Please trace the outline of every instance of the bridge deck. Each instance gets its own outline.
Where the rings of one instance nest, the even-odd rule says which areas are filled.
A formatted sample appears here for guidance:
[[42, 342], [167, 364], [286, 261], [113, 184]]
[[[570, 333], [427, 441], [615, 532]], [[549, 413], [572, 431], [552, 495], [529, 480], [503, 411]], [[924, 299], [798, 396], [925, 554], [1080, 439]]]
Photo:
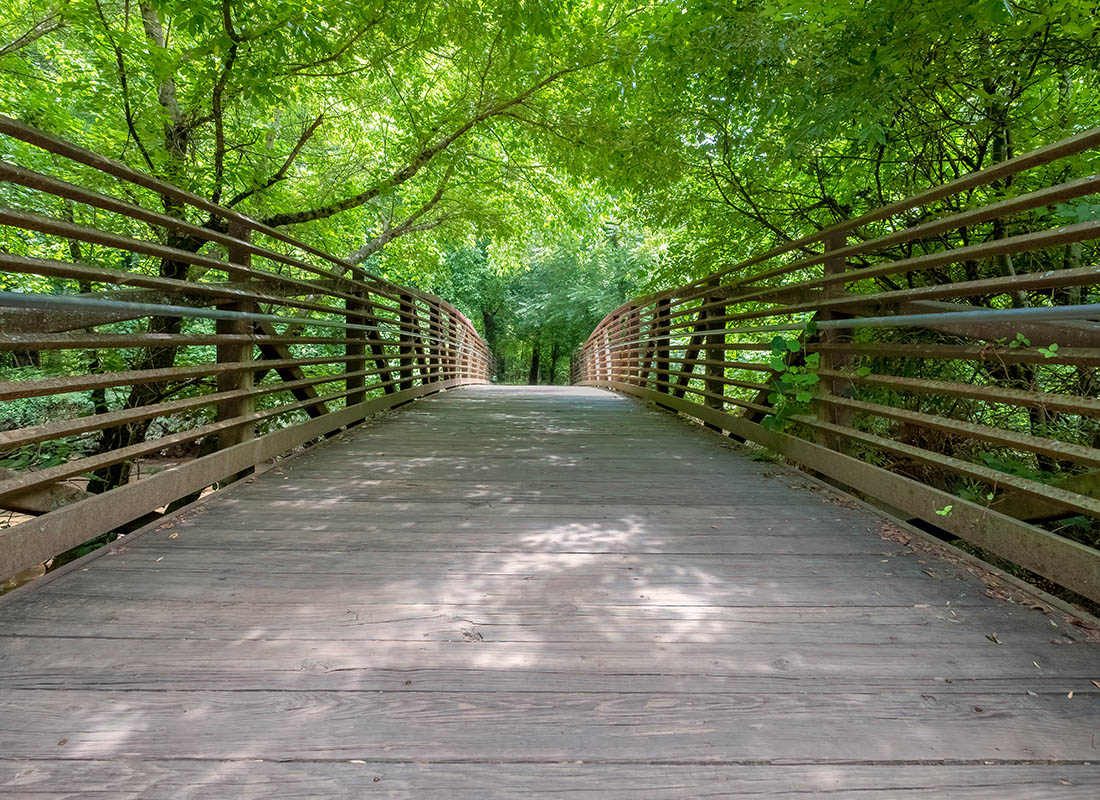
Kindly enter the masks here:
[[478, 387], [429, 398], [327, 444], [211, 499], [194, 512], [6, 601], [0, 608], [0, 795], [14, 797], [252, 798], [361, 797], [453, 798], [580, 797], [608, 798], [799, 797], [819, 792], [864, 798], [1091, 798], [1100, 791], [1100, 653], [1063, 617], [1004, 601], [967, 570], [882, 537], [885, 520], [775, 465], [749, 460], [717, 437], [619, 396], [590, 389]]

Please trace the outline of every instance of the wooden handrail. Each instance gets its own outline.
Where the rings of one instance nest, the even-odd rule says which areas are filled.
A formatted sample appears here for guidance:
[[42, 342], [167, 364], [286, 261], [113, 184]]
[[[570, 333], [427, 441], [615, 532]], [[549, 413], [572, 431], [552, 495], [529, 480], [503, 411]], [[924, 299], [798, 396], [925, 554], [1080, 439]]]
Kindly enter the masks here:
[[[117, 530], [213, 485], [233, 480], [273, 457], [425, 394], [465, 384], [489, 382], [492, 352], [467, 318], [446, 300], [411, 287], [400, 286], [244, 215], [2, 115], [0, 132], [54, 154], [61, 169], [70, 161], [209, 215], [204, 225], [142, 207], [129, 200], [16, 165], [0, 163], [0, 181], [30, 190], [36, 211], [0, 207], [0, 223], [35, 235], [28, 253], [0, 253], [0, 273], [9, 273], [15, 286], [29, 275], [53, 280], [55, 294], [0, 293], [0, 352], [86, 354], [85, 367], [42, 378], [40, 370], [0, 383], [0, 400], [12, 402], [61, 394], [89, 398], [89, 414], [0, 432], [0, 453], [58, 443], [84, 442], [61, 463], [44, 464], [0, 478], [0, 507], [38, 516], [0, 531], [0, 579], [98, 536]], [[211, 444], [176, 468], [134, 481], [120, 465], [200, 439]], [[36, 501], [60, 482], [91, 474], [97, 491], [52, 511]], [[51, 198], [108, 212], [90, 226], [40, 213]], [[191, 248], [134, 236], [148, 226], [177, 242], [191, 239]], [[152, 420], [166, 420], [168, 432], [156, 437], [143, 435]], [[97, 248], [95, 259], [79, 257], [88, 244]], [[106, 405], [107, 393], [128, 395]], [[66, 244], [70, 260], [55, 258]]]
[[[1093, 129], [769, 250], [704, 278], [630, 301], [602, 320], [571, 360], [573, 381], [634, 394], [758, 444], [910, 517], [920, 519], [1082, 595], [1100, 602], [1100, 552], [1088, 543], [1100, 538], [1100, 437], [1094, 371], [1100, 363], [1100, 246], [1100, 223], [1093, 219], [1062, 225], [1049, 208], [1100, 192], [1100, 174], [1063, 179], [1073, 164], [1058, 164], [1059, 183], [1010, 197], [994, 196], [980, 207], [954, 212], [945, 200], [1072, 156], [1095, 161], [1100, 129]], [[1047, 524], [1071, 516], [1091, 520], [1092, 540], [1070, 538]], [[999, 453], [1021, 462], [1013, 473], [996, 468]], [[912, 227], [898, 215], [920, 207], [924, 221]], [[884, 233], [847, 237], [872, 223], [886, 223]], [[644, 352], [640, 366], [620, 355]], [[962, 481], [972, 482], [964, 497], [958, 490]], [[1027, 517], [1010, 516], [1015, 508], [1027, 510]]]

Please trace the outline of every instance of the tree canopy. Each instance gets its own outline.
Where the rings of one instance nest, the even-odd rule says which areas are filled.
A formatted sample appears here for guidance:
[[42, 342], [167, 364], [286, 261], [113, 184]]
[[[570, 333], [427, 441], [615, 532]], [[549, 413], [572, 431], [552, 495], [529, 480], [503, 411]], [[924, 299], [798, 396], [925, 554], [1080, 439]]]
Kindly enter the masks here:
[[[763, 0], [606, 3], [324, 0], [9, 0], [0, 28], [0, 91], [4, 112], [274, 225], [387, 276], [454, 296], [494, 343], [513, 380], [541, 352], [543, 379], [562, 379], [559, 364], [597, 318], [635, 291], [683, 282], [769, 246], [1072, 133], [1098, 119], [1097, 69], [1100, 62], [1093, 3], [1057, 0], [1034, 6], [1009, 0], [887, 0], [883, 2]], [[20, 163], [51, 170], [47, 157], [31, 149], [15, 153]], [[1086, 203], [1065, 211], [1071, 219], [1096, 212]], [[198, 240], [172, 243], [198, 249]]]

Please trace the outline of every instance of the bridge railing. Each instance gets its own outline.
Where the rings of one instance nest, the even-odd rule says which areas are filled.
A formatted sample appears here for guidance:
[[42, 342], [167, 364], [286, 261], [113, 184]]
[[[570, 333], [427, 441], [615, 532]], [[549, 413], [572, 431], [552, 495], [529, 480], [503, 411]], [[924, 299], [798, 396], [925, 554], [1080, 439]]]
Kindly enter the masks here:
[[[157, 510], [183, 503], [214, 484], [238, 477], [261, 463], [411, 399], [457, 385], [489, 381], [492, 354], [467, 318], [443, 299], [383, 280], [355, 265], [232, 210], [11, 119], [0, 117], [0, 346], [0, 468], [0, 505], [13, 523], [0, 530], [0, 580], [91, 539], [145, 521]], [[28, 169], [19, 162], [50, 165], [44, 171]]]
[[1100, 206], [1100, 129], [1094, 129], [782, 245], [693, 282], [631, 301], [604, 318], [572, 360], [573, 381], [638, 395], [771, 450], [910, 518], [929, 523], [1094, 601], [1100, 601], [1100, 347], [1100, 270], [1097, 266]]

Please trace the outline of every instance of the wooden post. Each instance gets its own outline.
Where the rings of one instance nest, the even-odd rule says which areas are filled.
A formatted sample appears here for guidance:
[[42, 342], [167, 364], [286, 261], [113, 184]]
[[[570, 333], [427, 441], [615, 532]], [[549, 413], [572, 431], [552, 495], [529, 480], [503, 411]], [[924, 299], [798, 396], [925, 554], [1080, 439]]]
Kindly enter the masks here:
[[[359, 340], [355, 342], [349, 342], [345, 344], [345, 355], [350, 358], [345, 364], [345, 373], [360, 372], [366, 370], [365, 352], [366, 331], [359, 329], [345, 329], [346, 338]], [[365, 402], [365, 375], [345, 377], [345, 389], [353, 393], [346, 395], [345, 406], [350, 407]], [[367, 305], [360, 300], [345, 299], [345, 309], [352, 312], [363, 312]], [[347, 318], [348, 323], [358, 325], [366, 325], [366, 319], [363, 315], [349, 314]], [[354, 293], [361, 296], [361, 290]]]
[[448, 311], [441, 307], [440, 312], [440, 316], [441, 334], [443, 339], [444, 353], [444, 363], [443, 380], [450, 380], [454, 377], [455, 367], [455, 352], [453, 347], [454, 337], [454, 333], [452, 325], [452, 319]]
[[[715, 345], [725, 345], [725, 332], [706, 333], [705, 359], [709, 362], [705, 366], [705, 389], [711, 396], [704, 396], [704, 406], [721, 411], [724, 410], [724, 401], [720, 398], [724, 395], [725, 385], [721, 378], [725, 377], [725, 349]], [[705, 296], [703, 303], [709, 306], [704, 317], [706, 330], [711, 331], [720, 327], [724, 329], [726, 324], [724, 320], [718, 321], [714, 319], [726, 316], [726, 307], [722, 305], [711, 306], [712, 303], [721, 303], [722, 296]], [[721, 428], [704, 422], [705, 426], [713, 430], [721, 430]], [[719, 282], [715, 279], [708, 283], [708, 286], [717, 287]]]
[[612, 374], [613, 356], [611, 348], [611, 338], [610, 334], [611, 326], [610, 322], [604, 329], [601, 336], [601, 353], [600, 362], [598, 368], [599, 374], [599, 378], [603, 380], [613, 380]]
[[[249, 341], [234, 341], [218, 344], [216, 348], [216, 359], [218, 363], [231, 363], [252, 362], [254, 358], [253, 343]], [[246, 369], [233, 372], [219, 373], [216, 380], [218, 392], [251, 391], [254, 387], [254, 370]], [[216, 409], [216, 421], [222, 421], [252, 414], [255, 408], [254, 396], [250, 395], [220, 402]], [[220, 431], [217, 435], [217, 449], [224, 449], [254, 438], [254, 423], [248, 422]], [[217, 335], [248, 335], [251, 331], [251, 322], [246, 320], [216, 320], [215, 329]], [[251, 254], [248, 249], [239, 245], [229, 245], [228, 250], [228, 261], [247, 267], [251, 267]], [[243, 242], [250, 242], [251, 229], [236, 221], [231, 221], [228, 230], [229, 235]], [[254, 301], [241, 301], [225, 305], [224, 309], [246, 313], [255, 313]], [[232, 481], [246, 476], [255, 470], [252, 466], [236, 474]]]
[[453, 373], [452, 378], [461, 378], [465, 377], [466, 369], [466, 361], [467, 355], [464, 348], [465, 342], [465, 328], [455, 311], [450, 311], [448, 315], [450, 320], [450, 325], [454, 342]]
[[654, 357], [654, 376], [655, 384], [654, 388], [656, 392], [666, 394], [670, 391], [666, 384], [670, 383], [670, 359], [671, 349], [668, 337], [671, 331], [670, 306], [670, 298], [664, 298], [657, 301], [655, 312], [653, 349]]
[[430, 344], [427, 338], [427, 333], [422, 326], [425, 321], [421, 316], [415, 299], [412, 312], [414, 325], [417, 356], [416, 360], [418, 367], [417, 371], [420, 385], [423, 385], [430, 382]]
[[625, 339], [623, 373], [624, 371], [624, 382], [631, 384], [641, 384], [641, 366], [642, 346], [640, 342], [641, 330], [641, 317], [640, 310], [635, 307], [630, 310], [625, 319], [624, 335]]
[[[845, 426], [850, 425], [852, 413], [850, 409], [841, 408], [824, 403], [817, 403], [817, 416], [822, 421]], [[822, 351], [820, 359], [820, 368], [828, 370], [842, 370], [850, 367], [851, 357]], [[820, 385], [831, 394], [838, 395], [847, 394], [853, 385], [846, 379], [823, 378]], [[837, 451], [842, 451], [847, 448], [844, 440], [828, 431], [817, 431], [815, 438], [818, 443]], [[817, 334], [821, 343], [835, 343], [852, 341], [851, 332], [832, 329], [823, 329]], [[830, 256], [823, 264], [825, 276], [840, 274], [846, 271], [846, 257]], [[825, 240], [825, 252], [839, 250], [847, 245], [847, 235], [843, 232], [835, 232]], [[847, 291], [843, 282], [824, 287], [823, 296], [827, 299], [842, 295]], [[847, 318], [848, 315], [823, 309], [816, 314], [817, 321], [823, 321]]]
[[413, 329], [415, 316], [412, 295], [403, 294], [399, 295], [399, 331], [399, 361], [398, 374], [400, 378], [400, 388], [404, 390], [411, 389], [413, 385], [413, 372], [415, 364], [414, 351], [414, 334]]
[[428, 330], [429, 376], [427, 382], [434, 383], [442, 381], [442, 349], [440, 339], [442, 334], [440, 323], [439, 309], [436, 303], [430, 302], [428, 312]]
[[617, 315], [611, 322], [606, 333], [607, 347], [607, 379], [614, 381], [621, 381], [619, 363], [621, 356], [621, 348], [617, 345], [621, 337], [622, 318]]

